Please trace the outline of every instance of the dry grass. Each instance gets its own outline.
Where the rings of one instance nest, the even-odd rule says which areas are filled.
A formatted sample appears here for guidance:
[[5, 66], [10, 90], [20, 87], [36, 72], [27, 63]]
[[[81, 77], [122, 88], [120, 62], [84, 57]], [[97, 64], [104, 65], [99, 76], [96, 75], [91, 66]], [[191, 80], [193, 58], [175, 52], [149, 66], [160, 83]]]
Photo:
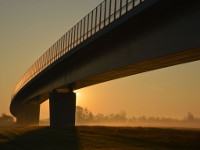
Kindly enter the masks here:
[[200, 150], [200, 130], [179, 129], [161, 128], [152, 128], [130, 127], [113, 127], [83, 126], [79, 126], [74, 128], [61, 128], [37, 127], [28, 127], [24, 128], [20, 127], [8, 127], [0, 128], [0, 150], [81, 150], [132, 150]]

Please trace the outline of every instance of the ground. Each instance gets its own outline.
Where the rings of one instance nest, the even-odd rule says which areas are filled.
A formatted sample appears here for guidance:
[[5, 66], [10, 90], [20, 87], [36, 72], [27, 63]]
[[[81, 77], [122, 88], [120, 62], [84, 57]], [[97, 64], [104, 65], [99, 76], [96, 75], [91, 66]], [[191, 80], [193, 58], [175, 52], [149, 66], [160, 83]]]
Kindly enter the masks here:
[[114, 127], [92, 126], [79, 126], [72, 128], [61, 128], [39, 127], [0, 127], [0, 150], [200, 150], [200, 129], [184, 129], [162, 128], [122, 127]]

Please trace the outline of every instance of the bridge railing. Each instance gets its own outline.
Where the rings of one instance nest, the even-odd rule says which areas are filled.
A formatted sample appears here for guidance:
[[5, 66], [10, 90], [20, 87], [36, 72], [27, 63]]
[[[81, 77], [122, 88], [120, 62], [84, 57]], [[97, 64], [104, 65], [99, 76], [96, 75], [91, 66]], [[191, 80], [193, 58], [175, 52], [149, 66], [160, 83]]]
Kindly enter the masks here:
[[97, 32], [101, 30], [120, 17], [125, 14], [136, 6], [143, 2], [145, 0], [105, 0], [100, 4], [88, 14], [65, 34], [57, 41], [38, 59], [25, 73], [17, 84], [12, 94], [12, 99], [17, 93], [17, 92], [31, 80], [58, 59], [64, 55], [69, 51], [84, 41]]

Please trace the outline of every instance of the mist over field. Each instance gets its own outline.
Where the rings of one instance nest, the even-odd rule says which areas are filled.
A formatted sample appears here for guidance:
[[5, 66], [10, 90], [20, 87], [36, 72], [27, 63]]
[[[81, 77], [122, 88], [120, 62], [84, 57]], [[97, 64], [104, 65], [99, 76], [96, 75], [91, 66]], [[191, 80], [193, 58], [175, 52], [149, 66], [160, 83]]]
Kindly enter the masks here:
[[107, 115], [101, 114], [94, 114], [86, 108], [77, 106], [76, 117], [76, 127], [49, 127], [49, 119], [43, 120], [40, 121], [40, 126], [27, 126], [21, 127], [16, 125], [13, 117], [5, 114], [2, 114], [0, 118], [0, 150], [40, 150], [48, 149], [49, 150], [63, 150], [67, 149], [74, 150], [86, 150], [90, 149], [95, 150], [141, 150], [150, 150], [154, 149], [165, 150], [200, 150], [200, 144], [199, 142], [200, 138], [200, 119], [196, 117], [190, 112], [181, 120], [161, 117], [149, 117], [145, 116], [135, 117], [128, 117], [125, 111], [114, 114]]
[[[88, 125], [95, 126], [93, 125], [103, 126], [124, 126], [139, 127], [137, 126], [146, 127], [167, 127], [186, 128], [200, 128], [200, 118], [196, 117], [191, 113], [189, 112], [181, 119], [163, 117], [149, 116], [140, 116], [138, 117], [134, 116], [128, 117], [127, 113], [124, 111], [118, 112], [120, 113], [106, 115], [102, 113], [97, 114], [93, 114], [88, 108], [84, 108], [80, 106], [76, 106], [76, 125]], [[49, 125], [49, 119], [42, 119], [44, 120], [40, 120], [40, 125]]]
[[[168, 127], [175, 128], [195, 128], [200, 129], [200, 118], [196, 117], [190, 112], [186, 113], [187, 114], [181, 118], [183, 119], [169, 118], [165, 117], [147, 116], [138, 116], [140, 117], [132, 116], [128, 116], [126, 112], [124, 111], [118, 112], [120, 113], [106, 115], [102, 113], [94, 114], [88, 109], [80, 106], [76, 106], [76, 125], [81, 126], [81, 125], [98, 126], [117, 126], [142, 127], [160, 127], [165, 128], [163, 127], [170, 128]], [[0, 115], [0, 127], [5, 126], [12, 126], [16, 123], [13, 116], [8, 115], [4, 113]], [[40, 126], [49, 126], [51, 120], [47, 119], [41, 119], [40, 122]]]

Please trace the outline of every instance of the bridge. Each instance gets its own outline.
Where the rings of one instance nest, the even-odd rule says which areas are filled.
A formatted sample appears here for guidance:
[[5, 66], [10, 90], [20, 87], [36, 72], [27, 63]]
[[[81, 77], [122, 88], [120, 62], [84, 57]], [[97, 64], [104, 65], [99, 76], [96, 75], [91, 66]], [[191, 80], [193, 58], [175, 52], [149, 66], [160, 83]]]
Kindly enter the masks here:
[[88, 14], [74, 26], [49, 48], [25, 73], [18, 82], [13, 92], [10, 107], [10, 111], [17, 119], [18, 125], [37, 125], [39, 122], [40, 104], [49, 98], [50, 104], [50, 126], [74, 126], [75, 122], [76, 94], [72, 91], [88, 86], [119, 78], [183, 63], [200, 60], [200, 1], [196, 0], [191, 1], [185, 0], [105, 0]]

